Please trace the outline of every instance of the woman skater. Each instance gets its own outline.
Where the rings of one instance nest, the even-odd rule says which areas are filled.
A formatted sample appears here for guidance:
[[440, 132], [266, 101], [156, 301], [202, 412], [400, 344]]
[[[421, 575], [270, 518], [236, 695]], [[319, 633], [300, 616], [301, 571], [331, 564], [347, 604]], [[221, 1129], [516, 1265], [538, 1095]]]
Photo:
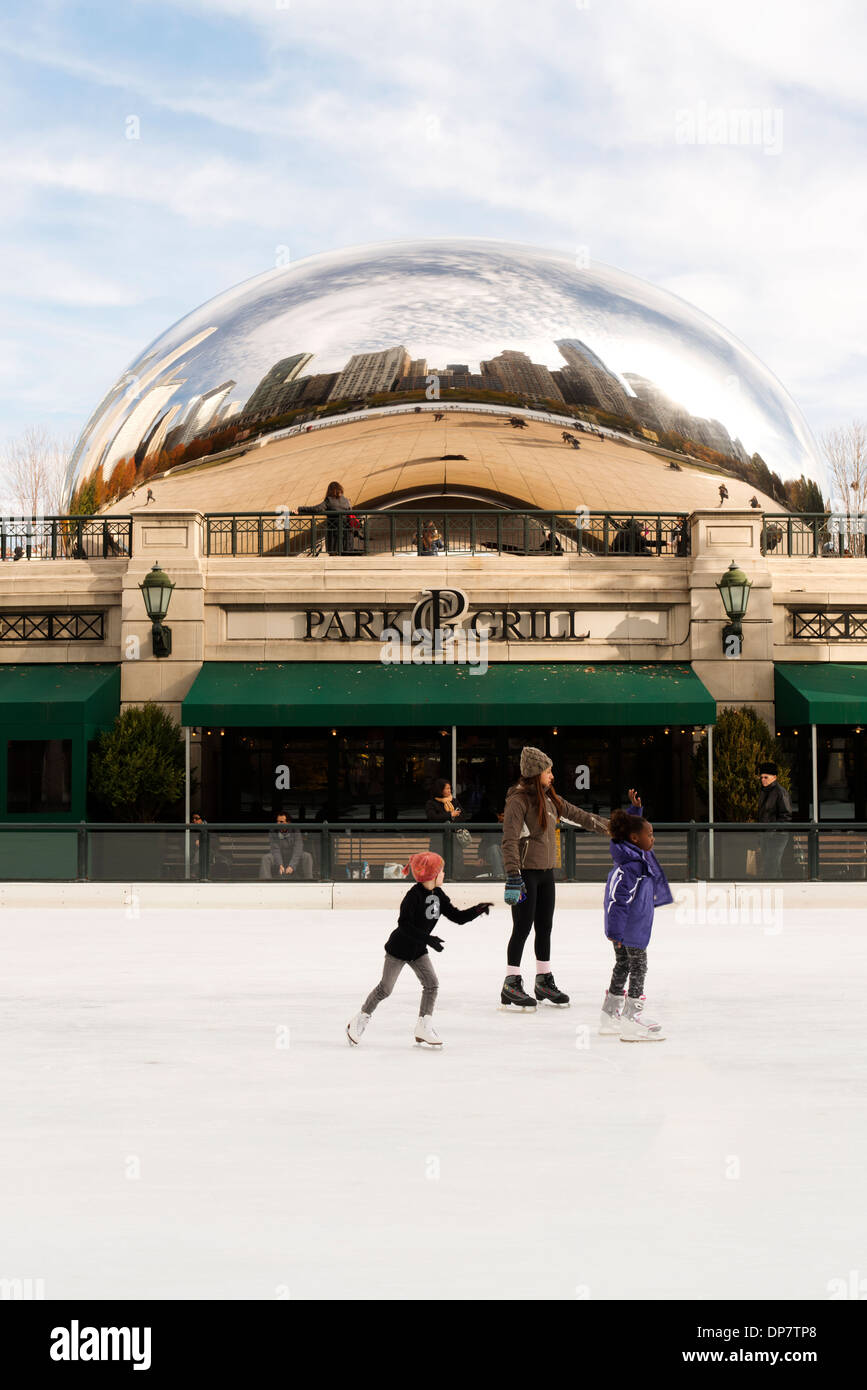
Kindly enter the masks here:
[[[513, 929], [507, 948], [507, 970], [500, 1003], [506, 1008], [535, 1009], [537, 1000], [567, 1007], [570, 997], [557, 988], [551, 970], [550, 945], [555, 899], [556, 828], [561, 816], [599, 834], [609, 834], [608, 822], [560, 798], [553, 788], [552, 760], [538, 748], [524, 747], [520, 759], [520, 779], [507, 793], [503, 825], [502, 855], [506, 877], [505, 900], [512, 908]], [[534, 998], [523, 990], [520, 968], [523, 949], [532, 927], [535, 931], [536, 972]]]
[[456, 923], [465, 923], [487, 913], [492, 904], [484, 902], [464, 910], [456, 908], [441, 888], [444, 875], [444, 860], [434, 852], [421, 852], [411, 857], [408, 868], [416, 882], [401, 901], [398, 924], [385, 944], [385, 962], [381, 981], [374, 988], [346, 1028], [347, 1037], [352, 1045], [359, 1042], [377, 1005], [390, 995], [405, 964], [409, 964], [422, 986], [422, 1000], [414, 1034], [415, 1042], [441, 1048], [442, 1042], [432, 1025], [432, 1014], [438, 991], [438, 980], [427, 951], [428, 944], [438, 951], [443, 949], [442, 939], [432, 934], [441, 914]]
[[[647, 970], [647, 950], [652, 928], [655, 907], [670, 904], [673, 899], [667, 879], [653, 852], [654, 836], [652, 824], [646, 820], [638, 794], [630, 788], [630, 807], [626, 810], [615, 810], [610, 817], [611, 853], [614, 864], [608, 876], [604, 898], [605, 933], [614, 946], [615, 966], [603, 1003], [599, 1031], [604, 1034], [619, 1034], [622, 1042], [665, 1040], [661, 1024], [644, 1017], [643, 1010], [645, 999], [643, 991]], [[628, 981], [628, 993], [624, 1001], [624, 991]]]

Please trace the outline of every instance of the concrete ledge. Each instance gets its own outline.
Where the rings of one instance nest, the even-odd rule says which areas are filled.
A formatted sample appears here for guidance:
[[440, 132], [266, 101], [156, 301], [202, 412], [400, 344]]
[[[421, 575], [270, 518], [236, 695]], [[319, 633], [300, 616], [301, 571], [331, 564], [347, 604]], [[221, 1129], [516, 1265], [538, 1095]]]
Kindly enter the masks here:
[[[396, 911], [408, 883], [359, 882], [291, 883], [252, 881], [235, 883], [90, 883], [0, 882], [0, 908], [181, 908], [219, 910], [351, 909]], [[764, 902], [790, 909], [867, 908], [865, 883], [787, 883], [747, 881], [671, 883], [675, 901], [687, 906], [694, 901], [697, 910], [726, 902], [730, 908], [748, 907], [760, 893]], [[558, 907], [601, 911], [604, 882], [557, 884]], [[481, 901], [493, 901], [496, 907], [503, 907], [503, 885], [486, 880], [445, 885], [450, 896], [459, 908]]]
[[236, 883], [73, 883], [8, 882], [0, 884], [0, 907], [69, 908], [95, 907], [178, 908], [225, 910], [249, 909], [284, 910], [288, 908], [331, 909], [332, 885], [328, 883], [296, 883], [270, 882], [266, 880]]

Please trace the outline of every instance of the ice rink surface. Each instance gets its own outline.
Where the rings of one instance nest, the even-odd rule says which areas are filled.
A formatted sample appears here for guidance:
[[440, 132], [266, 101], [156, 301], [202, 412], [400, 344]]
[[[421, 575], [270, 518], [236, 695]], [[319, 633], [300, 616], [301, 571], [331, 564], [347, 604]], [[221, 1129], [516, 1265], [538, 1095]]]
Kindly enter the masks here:
[[[867, 963], [867, 915], [853, 891], [852, 909], [789, 913], [772, 924], [696, 925], [675, 907], [659, 911], [650, 950], [649, 1010], [669, 1031], [665, 1043], [628, 1045], [595, 1033], [612, 960], [597, 911], [558, 911], [552, 965], [573, 1006], [510, 1016], [497, 1010], [509, 926], [505, 908], [463, 927], [444, 922], [436, 1026], [446, 1045], [436, 1053], [412, 1043], [420, 988], [408, 969], [356, 1048], [347, 1043], [344, 1026], [378, 978], [392, 911], [8, 910], [0, 918], [3, 1063], [0, 1079], [0, 1279], [42, 1279], [45, 1298], [676, 1298], [827, 1299], [829, 1282], [867, 1269], [864, 977]], [[450, 891], [461, 907], [485, 895], [464, 885]], [[528, 949], [524, 984], [535, 969]]]

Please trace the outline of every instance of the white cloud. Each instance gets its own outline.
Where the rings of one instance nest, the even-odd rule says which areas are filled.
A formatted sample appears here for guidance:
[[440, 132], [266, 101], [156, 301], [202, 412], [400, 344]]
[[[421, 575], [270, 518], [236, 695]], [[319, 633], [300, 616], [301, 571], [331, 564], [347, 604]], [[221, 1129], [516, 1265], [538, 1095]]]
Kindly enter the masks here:
[[[867, 204], [867, 167], [860, 124], [867, 102], [863, 71], [867, 15], [853, 0], [829, 0], [823, 7], [801, 0], [732, 0], [725, 6], [685, 6], [678, 0], [622, 0], [580, 9], [569, 0], [472, 6], [447, 0], [404, 6], [327, 0], [314, 6], [233, 0], [178, 0], [177, 15], [260, 36], [262, 61], [239, 68], [235, 81], [215, 80], [192, 52], [184, 83], [150, 51], [110, 56], [43, 31], [12, 33], [4, 46], [25, 62], [53, 68], [94, 87], [122, 90], [154, 116], [140, 142], [107, 142], [104, 124], [21, 131], [0, 153], [0, 176], [35, 218], [42, 197], [65, 197], [97, 206], [101, 216], [141, 217], [153, 260], [140, 273], [155, 282], [179, 243], [164, 225], [200, 234], [197, 261], [213, 265], [215, 291], [232, 237], [243, 265], [254, 247], [280, 241], [306, 251], [401, 235], [462, 232], [589, 248], [591, 255], [669, 288], [716, 317], [764, 359], [808, 410], [817, 429], [861, 407], [864, 357], [860, 324], [853, 321], [853, 295], [867, 277], [863, 228]], [[677, 146], [675, 112], [700, 105], [782, 111], [784, 140], [777, 156], [752, 147]], [[108, 308], [134, 303], [137, 294], [101, 265], [95, 240], [92, 265], [72, 255], [59, 301]]]

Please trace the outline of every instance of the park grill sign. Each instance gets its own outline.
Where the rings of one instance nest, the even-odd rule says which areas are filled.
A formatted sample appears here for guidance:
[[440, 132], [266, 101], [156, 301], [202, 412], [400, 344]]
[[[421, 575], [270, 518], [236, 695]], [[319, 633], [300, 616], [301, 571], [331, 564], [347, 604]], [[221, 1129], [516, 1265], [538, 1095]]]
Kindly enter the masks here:
[[390, 639], [411, 640], [463, 631], [469, 636], [490, 641], [585, 641], [590, 635], [589, 630], [581, 631], [586, 611], [563, 604], [518, 605], [504, 604], [471, 605], [466, 592], [456, 589], [423, 590], [415, 604], [374, 606], [341, 606], [329, 609], [311, 607], [297, 610], [303, 617], [303, 636], [304, 640], [369, 641], [381, 643]]

